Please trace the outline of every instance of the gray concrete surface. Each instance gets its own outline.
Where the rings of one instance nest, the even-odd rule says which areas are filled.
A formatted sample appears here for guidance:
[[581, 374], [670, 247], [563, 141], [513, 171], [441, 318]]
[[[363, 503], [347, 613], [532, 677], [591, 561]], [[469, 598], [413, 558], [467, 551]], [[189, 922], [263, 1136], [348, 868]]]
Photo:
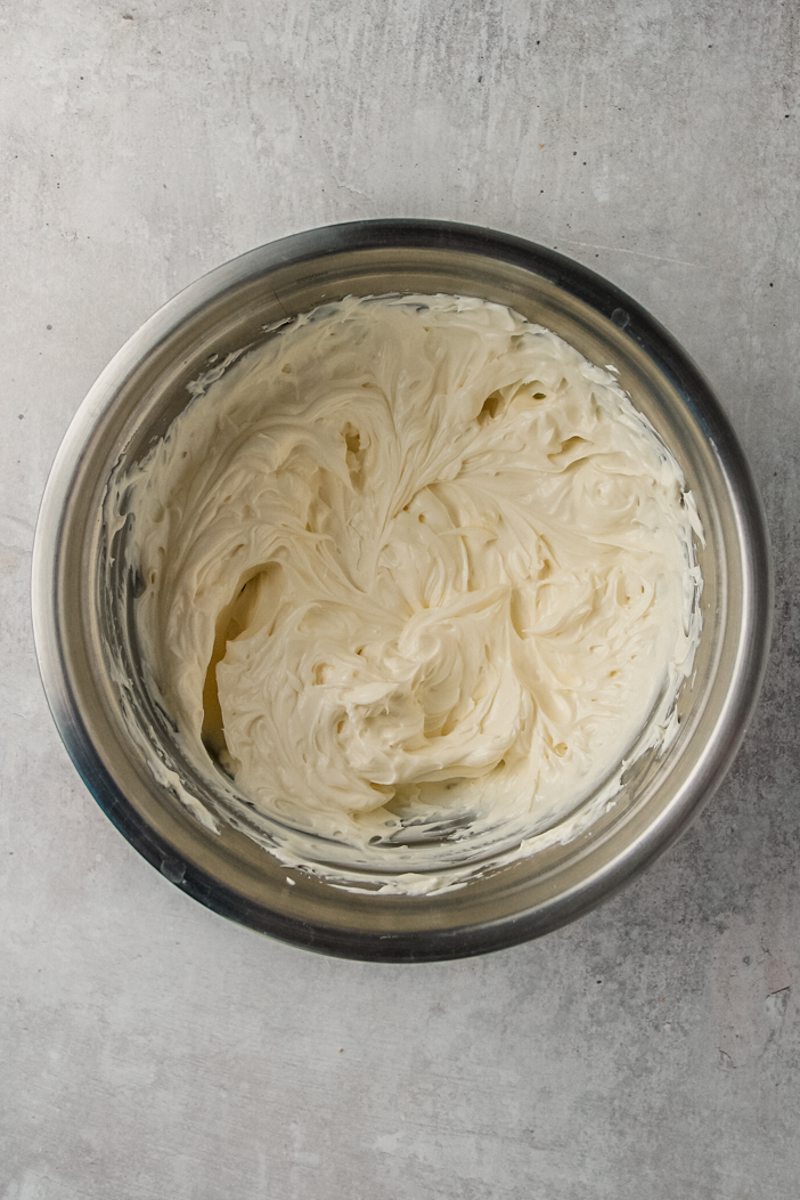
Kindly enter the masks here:
[[[218, 1197], [602, 1200], [795, 1200], [800, 1192], [800, 818], [797, 723], [800, 310], [798, 7], [795, 0], [592, 2], [273, 0], [31, 0], [0, 5], [2, 439], [0, 540], [3, 738], [0, 819], [0, 1197], [4, 1200], [211, 1200]], [[716, 385], [750, 455], [768, 510], [777, 566], [776, 641], [760, 713], [733, 772], [712, 805], [678, 846], [614, 902], [552, 937], [486, 959], [416, 968], [376, 967], [317, 958], [228, 925], [169, 886], [122, 841], [77, 780], [51, 726], [35, 672], [28, 615], [30, 547], [38, 500], [55, 447], [87, 387], [118, 345], [163, 300], [202, 271], [255, 244], [312, 224], [375, 215], [438, 216], [482, 222], [552, 244], [605, 273], [651, 308], [687, 346]]]

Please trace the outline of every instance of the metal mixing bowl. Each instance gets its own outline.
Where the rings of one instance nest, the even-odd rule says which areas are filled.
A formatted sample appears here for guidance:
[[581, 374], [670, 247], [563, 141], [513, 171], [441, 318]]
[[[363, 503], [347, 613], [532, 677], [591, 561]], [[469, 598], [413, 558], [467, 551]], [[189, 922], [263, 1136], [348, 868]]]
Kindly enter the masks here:
[[[38, 659], [50, 707], [67, 749], [97, 802], [127, 839], [172, 882], [214, 910], [264, 932], [316, 949], [366, 959], [422, 960], [478, 953], [542, 934], [588, 910], [645, 866], [675, 838], [714, 790], [734, 757], [755, 702], [767, 652], [771, 601], [767, 542], [761, 509], [747, 463], [709, 386], [667, 332], [636, 303], [590, 270], [539, 246], [479, 228], [442, 223], [381, 220], [312, 230], [254, 250], [208, 274], [168, 303], [133, 336], [107, 367], [77, 412], [53, 465], [41, 508], [33, 562], [33, 616]], [[617, 801], [580, 835], [440, 896], [420, 897], [348, 892], [282, 865], [242, 833], [227, 827], [217, 834], [203, 827], [148, 769], [123, 714], [132, 704], [142, 730], [180, 774], [188, 770], [165, 722], [158, 726], [142, 689], [131, 639], [131, 595], [119, 604], [107, 588], [106, 572], [116, 559], [103, 519], [104, 491], [115, 464], [136, 461], [188, 401], [186, 386], [210, 361], [264, 337], [263, 326], [347, 294], [410, 292], [471, 294], [506, 304], [560, 334], [593, 362], [615, 364], [625, 387], [681, 463], [698, 503], [706, 539], [698, 554], [704, 577], [703, 632], [692, 677], [679, 695], [680, 734], [665, 755], [645, 755], [630, 774]], [[111, 661], [126, 645], [131, 678], [122, 680]]]

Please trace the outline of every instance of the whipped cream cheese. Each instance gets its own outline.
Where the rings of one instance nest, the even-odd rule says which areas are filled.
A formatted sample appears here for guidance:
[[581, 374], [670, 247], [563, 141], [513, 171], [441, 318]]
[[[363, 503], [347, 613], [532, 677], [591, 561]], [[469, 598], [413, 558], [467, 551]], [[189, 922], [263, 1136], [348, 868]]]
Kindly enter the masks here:
[[587, 800], [614, 796], [625, 763], [674, 733], [675, 695], [691, 668], [700, 626], [694, 540], [702, 531], [680, 467], [608, 369], [593, 365], [558, 336], [497, 303], [443, 295], [347, 299], [298, 318], [197, 386], [192, 402], [126, 482], [133, 522], [128, 553], [142, 580], [134, 616], [152, 685], [190, 756], [265, 819], [270, 848], [285, 862], [327, 872], [311, 860], [304, 834], [344, 848], [361, 870], [401, 870], [397, 890], [427, 890], [409, 829], [423, 842], [448, 829], [449, 884], [469, 876], [468, 861], [501, 844], [507, 858], [526, 852]]

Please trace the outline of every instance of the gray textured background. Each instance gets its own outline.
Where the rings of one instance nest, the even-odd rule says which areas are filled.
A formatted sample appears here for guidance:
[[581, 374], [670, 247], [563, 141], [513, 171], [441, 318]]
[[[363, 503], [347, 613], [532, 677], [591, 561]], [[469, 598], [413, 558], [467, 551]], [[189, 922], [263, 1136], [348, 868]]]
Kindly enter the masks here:
[[[702, 1200], [719, 1197], [795, 1200], [800, 1192], [800, 804], [798, 800], [798, 382], [800, 378], [798, 1], [502, 2], [195, 0], [1, 0], [0, 14], [2, 438], [0, 544], [3, 745], [0, 820], [0, 1196], [4, 1200], [203, 1200], [251, 1196], [324, 1199]], [[128, 334], [171, 293], [216, 263], [265, 240], [314, 224], [379, 215], [437, 216], [487, 223], [557, 246], [628, 289], [676, 333], [712, 379], [748, 451], [768, 509], [777, 567], [776, 640], [760, 712], [734, 770], [712, 805], [679, 845], [613, 903], [548, 939], [485, 959], [424, 967], [376, 967], [317, 958], [228, 925], [169, 886], [125, 844], [80, 786], [52, 729], [34, 669], [28, 613], [29, 548], [45, 473], [69, 419], [96, 374]]]

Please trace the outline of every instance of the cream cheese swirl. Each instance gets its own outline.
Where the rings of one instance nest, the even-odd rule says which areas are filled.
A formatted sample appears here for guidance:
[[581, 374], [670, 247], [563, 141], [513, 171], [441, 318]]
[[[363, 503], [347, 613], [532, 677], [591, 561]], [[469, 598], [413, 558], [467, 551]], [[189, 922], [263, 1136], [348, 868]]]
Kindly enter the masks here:
[[243, 356], [192, 401], [142, 465], [133, 486], [133, 545], [144, 588], [136, 607], [137, 628], [155, 684], [195, 758], [213, 756], [258, 810], [300, 829], [362, 847], [403, 823], [452, 817], [534, 831], [560, 819], [617, 772], [648, 723], [662, 735], [680, 683], [691, 667], [699, 626], [693, 535], [700, 527], [679, 466], [608, 370], [592, 364], [561, 338], [498, 304], [450, 295], [344, 300], [297, 319]]

